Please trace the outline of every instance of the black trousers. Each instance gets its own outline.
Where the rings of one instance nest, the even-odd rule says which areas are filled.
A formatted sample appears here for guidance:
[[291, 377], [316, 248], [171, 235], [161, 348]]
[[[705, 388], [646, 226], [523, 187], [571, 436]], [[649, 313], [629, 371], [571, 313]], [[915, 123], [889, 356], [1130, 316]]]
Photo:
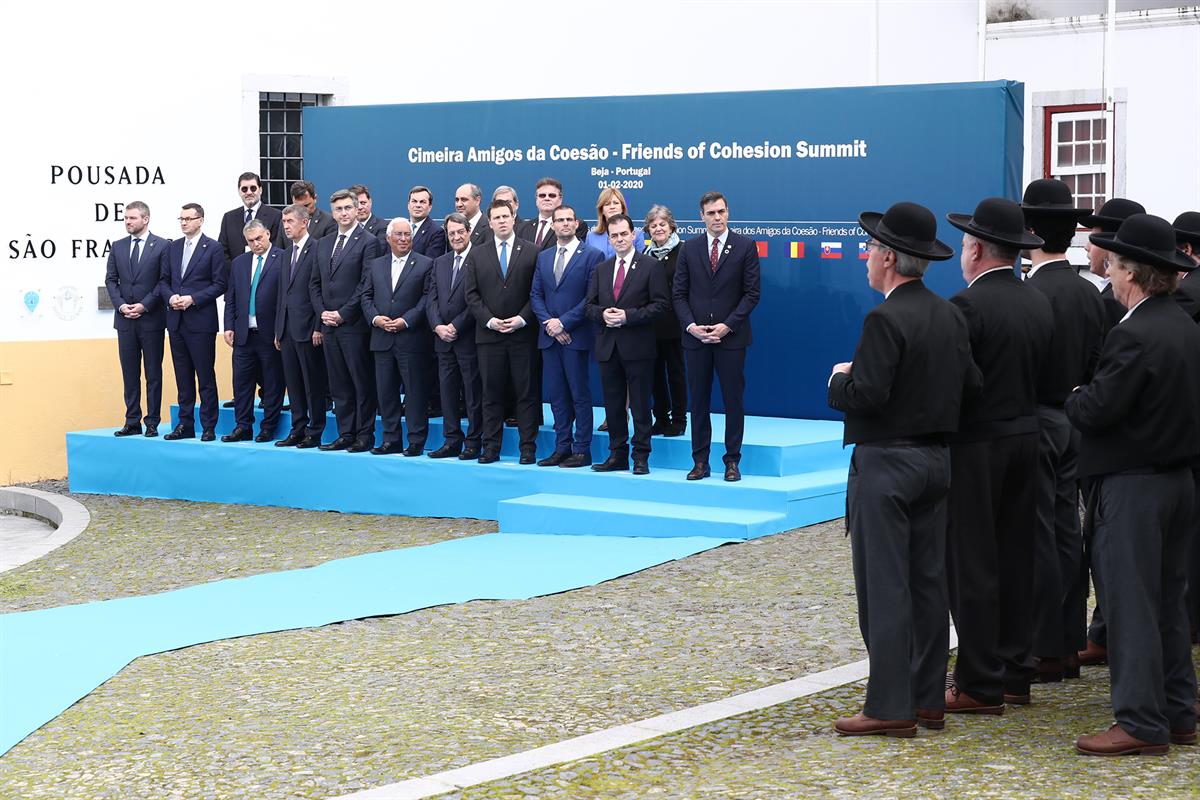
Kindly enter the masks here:
[[952, 445], [947, 550], [947, 572], [950, 606], [959, 641], [954, 681], [961, 691], [988, 705], [1002, 704], [1005, 689], [1020, 693], [1027, 692], [1032, 670], [1032, 568], [1035, 515], [1034, 499], [1038, 441], [1036, 432]]
[[146, 407], [144, 420], [147, 425], [157, 426], [160, 422], [162, 402], [162, 365], [164, 354], [164, 328], [149, 330], [135, 325], [129, 330], [117, 330], [119, 360], [122, 372], [125, 408], [125, 420], [126, 424], [139, 424], [142, 420], [141, 393], [143, 367], [146, 386]]
[[281, 342], [281, 360], [291, 409], [292, 433], [300, 433], [309, 436], [321, 436], [325, 428], [327, 416], [325, 406], [328, 390], [325, 362], [321, 349], [312, 345], [311, 340], [297, 342], [286, 336]]
[[680, 338], [657, 338], [657, 352], [654, 367], [653, 398], [653, 416], [658, 423], [684, 424], [687, 405], [687, 378], [685, 369], [682, 344]]
[[261, 385], [264, 414], [260, 430], [273, 434], [278, 425], [282, 403], [285, 383], [283, 375], [280, 351], [275, 350], [273, 338], [269, 333], [250, 330], [246, 344], [233, 347], [232, 361], [235, 419], [238, 427], [253, 427], [255, 389]]
[[690, 390], [692, 421], [691, 435], [693, 461], [708, 464], [712, 437], [710, 409], [714, 372], [719, 383], [725, 408], [725, 462], [740, 462], [744, 425], [744, 411], [743, 406], [745, 349], [722, 349], [714, 344], [686, 350], [687, 372]]
[[[477, 354], [474, 348], [453, 348], [447, 352], [437, 352], [438, 378], [440, 386], [440, 399], [445, 445], [461, 452], [465, 448], [479, 450], [482, 419], [482, 391]], [[465, 436], [461, 425], [460, 396], [466, 407], [467, 429]]]
[[1078, 590], [1078, 577], [1082, 568], [1083, 546], [1078, 506], [1077, 461], [1077, 435], [1061, 409], [1040, 405], [1038, 411], [1040, 430], [1036, 498], [1037, 521], [1034, 556], [1034, 632], [1033, 655], [1043, 658], [1062, 658], [1075, 653], [1086, 645], [1085, 632], [1086, 618], [1079, 618], [1078, 601], [1072, 599]]
[[1194, 487], [1193, 517], [1190, 534], [1187, 580], [1187, 592], [1186, 599], [1190, 621], [1190, 626], [1193, 631], [1200, 630], [1200, 467], [1194, 467], [1192, 471]]
[[1190, 469], [1179, 469], [1170, 472], [1108, 475], [1098, 479], [1093, 558], [1098, 597], [1107, 622], [1112, 706], [1116, 721], [1125, 732], [1144, 741], [1157, 744], [1168, 743], [1169, 731], [1190, 731], [1195, 727], [1196, 675], [1192, 660], [1185, 603], [1186, 553], [1193, 518], [1194, 484]]
[[533, 360], [537, 354], [536, 340], [525, 337], [514, 339], [510, 333], [508, 338], [495, 342], [477, 342], [477, 354], [482, 386], [482, 420], [481, 445], [484, 452], [498, 455], [501, 448], [505, 414], [504, 406], [506, 387], [511, 384], [515, 395], [515, 409], [521, 453], [535, 453], [540, 403], [540, 386], [534, 387]]
[[215, 333], [193, 333], [178, 329], [170, 332], [169, 338], [177, 386], [180, 425], [186, 430], [195, 430], [195, 408], [198, 385], [200, 402], [199, 418], [202, 430], [211, 432], [215, 429], [219, 413], [219, 404], [215, 372]]
[[[378, 403], [383, 424], [383, 443], [388, 444], [402, 441], [401, 417], [403, 416], [407, 430], [408, 446], [422, 449], [428, 436], [429, 375], [432, 361], [429, 353], [421, 351], [407, 352], [393, 348], [388, 350], [373, 352], [378, 390]], [[405, 389], [405, 398], [402, 404], [400, 396], [402, 382]]]
[[945, 568], [946, 498], [950, 480], [950, 453], [946, 446], [898, 447], [858, 445], [853, 453], [847, 488], [847, 515], [861, 632], [870, 656], [870, 671], [864, 713], [873, 718], [889, 720], [915, 720], [915, 708], [938, 710], [944, 708], [945, 674], [948, 658], [948, 610]]
[[651, 451], [651, 421], [650, 398], [654, 359], [623, 359], [615, 350], [610, 359], [598, 362], [608, 422], [608, 432], [611, 455], [620, 459], [629, 458], [630, 442], [627, 416], [625, 412], [627, 397], [634, 425], [632, 440], [632, 456], [635, 461], [647, 460]]
[[323, 346], [330, 392], [334, 401], [339, 436], [373, 441], [377, 408], [374, 365], [367, 334], [343, 331], [325, 333]]

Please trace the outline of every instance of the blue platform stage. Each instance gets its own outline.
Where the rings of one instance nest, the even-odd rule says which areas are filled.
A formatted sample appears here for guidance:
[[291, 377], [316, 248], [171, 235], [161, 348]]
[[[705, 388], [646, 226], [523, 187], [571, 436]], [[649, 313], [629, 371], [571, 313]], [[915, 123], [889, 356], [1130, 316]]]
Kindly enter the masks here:
[[[757, 417], [746, 418], [741, 482], [727, 483], [721, 479], [723, 416], [714, 414], [713, 478], [697, 481], [684, 480], [692, 462], [689, 437], [653, 438], [649, 476], [518, 465], [516, 430], [506, 429], [501, 462], [487, 466], [469, 461], [278, 448], [269, 443], [202, 443], [197, 439], [172, 442], [141, 437], [115, 438], [111, 428], [67, 434], [69, 478], [72, 491], [379, 514], [497, 519], [502, 532], [667, 537], [696, 536], [748, 539], [843, 516], [849, 451], [841, 447], [842, 426], [838, 422]], [[596, 431], [592, 457], [599, 462], [607, 455], [608, 435]], [[553, 430], [548, 424], [539, 433], [539, 454], [553, 450]], [[430, 420], [429, 450], [442, 444], [441, 419]], [[217, 434], [234, 428], [232, 410], [222, 409]], [[326, 441], [336, 436], [332, 416], [326, 428]], [[291, 427], [286, 412], [279, 431]]]

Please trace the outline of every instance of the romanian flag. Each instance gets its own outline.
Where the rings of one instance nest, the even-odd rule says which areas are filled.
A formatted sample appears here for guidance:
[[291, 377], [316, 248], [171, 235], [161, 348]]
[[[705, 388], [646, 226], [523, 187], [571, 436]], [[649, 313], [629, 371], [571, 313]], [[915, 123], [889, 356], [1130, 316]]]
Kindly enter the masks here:
[[805, 247], [804, 242], [790, 242], [790, 257], [793, 259], [803, 259], [805, 256]]
[[867, 242], [860, 242], [858, 245], [858, 258], [861, 260], [866, 260], [870, 257], [867, 249]]
[[842, 259], [841, 242], [821, 242], [820, 259]]
[[768, 241], [755, 241], [759, 258], [764, 258], [768, 257]]

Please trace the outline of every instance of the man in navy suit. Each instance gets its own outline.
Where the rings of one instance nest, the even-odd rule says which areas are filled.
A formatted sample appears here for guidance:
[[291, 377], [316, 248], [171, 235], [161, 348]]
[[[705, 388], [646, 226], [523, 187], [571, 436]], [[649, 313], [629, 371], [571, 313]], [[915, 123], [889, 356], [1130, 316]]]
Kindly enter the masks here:
[[[561, 182], [554, 177], [542, 177], [535, 186], [535, 201], [538, 212], [537, 218], [522, 220], [516, 228], [518, 237], [534, 242], [540, 251], [556, 246], [557, 237], [552, 227], [554, 211], [564, 202], [564, 190]], [[575, 235], [579, 240], [585, 240], [589, 228], [584, 220], [578, 218]]]
[[[412, 251], [412, 226], [406, 218], [395, 218], [389, 223], [387, 237], [391, 253], [367, 262], [368, 273], [362, 285], [361, 300], [363, 315], [371, 326], [370, 348], [374, 357], [376, 382], [383, 425], [383, 443], [370, 451], [376, 456], [401, 452], [406, 456], [420, 456], [428, 434], [428, 398], [432, 357], [431, 333], [426, 323], [426, 290], [432, 265], [432, 260]], [[408, 447], [404, 448], [402, 442], [401, 417], [403, 413], [407, 427]], [[405, 392], [405, 403], [400, 402], [401, 384]]]
[[113, 434], [117, 436], [137, 435], [142, 432], [141, 389], [143, 362], [145, 372], [147, 400], [145, 418], [145, 436], [155, 437], [160, 420], [165, 319], [163, 303], [157, 292], [161, 257], [169, 242], [148, 232], [149, 208], [143, 201], [133, 201], [124, 207], [124, 223], [129, 235], [111, 245], [107, 262], [105, 283], [114, 309], [114, 328], [117, 332], [118, 351], [122, 372], [126, 410], [124, 426]]
[[432, 208], [432, 191], [427, 187], [418, 185], [409, 190], [408, 209], [413, 232], [412, 237], [412, 252], [435, 260], [446, 252], [447, 248], [446, 234], [442, 226], [429, 216]]
[[215, 339], [220, 327], [215, 301], [226, 291], [228, 263], [219, 243], [203, 234], [204, 210], [198, 203], [188, 203], [182, 207], [179, 219], [183, 236], [171, 242], [161, 264], [158, 292], [167, 305], [166, 320], [178, 390], [179, 422], [174, 430], [163, 437], [168, 440], [194, 438], [196, 389], [199, 384], [201, 441], [214, 441], [219, 408], [215, 371]]
[[[475, 323], [466, 302], [463, 282], [465, 260], [472, 247], [468, 219], [455, 211], [446, 217], [444, 224], [450, 250], [434, 261], [428, 289], [426, 312], [434, 337], [433, 342], [438, 364], [444, 444], [428, 454], [432, 458], [458, 457], [461, 461], [479, 457], [481, 422], [481, 386], [475, 342]], [[459, 400], [461, 394], [469, 424], [465, 436], [462, 430]]]
[[221, 437], [223, 442], [247, 441], [253, 436], [255, 386], [261, 385], [264, 415], [256, 441], [262, 443], [272, 439], [279, 419], [284, 388], [280, 352], [274, 345], [275, 316], [278, 299], [283, 251], [272, 246], [270, 232], [260, 220], [251, 220], [242, 232], [251, 250], [237, 256], [231, 264], [224, 308], [225, 343], [233, 348], [232, 362], [235, 418], [236, 426], [232, 432]]
[[284, 230], [291, 243], [284, 257], [284, 273], [281, 277], [275, 319], [275, 344], [281, 353], [282, 366], [291, 408], [292, 429], [286, 437], [276, 442], [276, 446], [309, 449], [319, 446], [326, 422], [325, 404], [328, 393], [325, 363], [320, 348], [323, 342], [322, 324], [314, 309], [309, 287], [317, 256], [317, 241], [310, 236], [308, 230], [309, 217], [307, 208], [299, 203], [285, 207], [282, 220]]
[[373, 363], [368, 341], [370, 330], [361, 310], [359, 288], [365, 274], [365, 264], [381, 254], [382, 247], [378, 239], [367, 232], [356, 220], [356, 198], [350, 190], [343, 189], [331, 194], [331, 207], [338, 226], [337, 231], [318, 242], [317, 262], [310, 279], [312, 302], [323, 326], [324, 339], [323, 346], [330, 391], [333, 397], [339, 436], [332, 442], [319, 446], [323, 450], [346, 450], [350, 452], [366, 452], [374, 446], [374, 429], [377, 405]]
[[253, 220], [261, 221], [268, 230], [272, 240], [277, 240], [281, 234], [281, 212], [261, 202], [262, 190], [260, 177], [255, 172], [244, 172], [238, 178], [238, 189], [243, 205], [229, 211], [223, 216], [218, 239], [225, 253], [227, 260], [231, 261], [246, 251], [247, 244], [243, 234], [244, 226]]
[[377, 237], [386, 245], [386, 228], [389, 220], [379, 217], [373, 213], [373, 202], [368, 186], [358, 184], [348, 188], [356, 196], [356, 219], [368, 232]]
[[591, 468], [596, 471], [623, 471], [629, 467], [629, 440], [625, 409], [627, 397], [634, 424], [632, 443], [633, 474], [648, 474], [648, 460], [651, 448], [651, 393], [657, 345], [652, 321], [665, 313], [669, 299], [664, 270], [656, 259], [636, 251], [632, 221], [625, 213], [609, 217], [607, 230], [616, 255], [597, 266], [590, 281], [586, 307], [586, 315], [599, 326], [595, 346], [609, 423], [610, 454], [606, 461]]
[[586, 318], [585, 309], [588, 288], [595, 268], [604, 258], [603, 253], [582, 243], [575, 235], [576, 221], [574, 209], [563, 204], [553, 212], [553, 234], [558, 246], [540, 251], [532, 287], [531, 304], [540, 325], [538, 346], [543, 356], [543, 372], [548, 388], [555, 429], [555, 450], [551, 455], [538, 462], [539, 466], [580, 467], [590, 465], [593, 421], [593, 410], [589, 382], [589, 362], [593, 347], [594, 336], [592, 323]]
[[739, 465], [744, 426], [743, 394], [746, 348], [752, 343], [750, 315], [760, 298], [760, 271], [756, 243], [728, 229], [728, 207], [723, 194], [708, 191], [699, 202], [707, 234], [684, 242], [680, 252], [673, 287], [673, 302], [676, 313], [687, 334], [684, 338], [693, 422], [691, 435], [694, 466], [687, 476], [688, 481], [708, 477], [711, 440], [710, 402], [715, 371], [725, 406], [725, 481], [740, 481]]

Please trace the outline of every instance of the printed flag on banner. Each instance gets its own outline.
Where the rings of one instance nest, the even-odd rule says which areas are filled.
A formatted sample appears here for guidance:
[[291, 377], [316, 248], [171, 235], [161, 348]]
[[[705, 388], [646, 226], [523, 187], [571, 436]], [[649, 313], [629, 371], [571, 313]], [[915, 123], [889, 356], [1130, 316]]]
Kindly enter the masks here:
[[858, 245], [858, 258], [861, 260], [867, 260], [869, 256], [866, 242], [860, 242]]
[[768, 258], [768, 241], [755, 241], [759, 258]]
[[790, 243], [790, 257], [793, 259], [803, 259], [805, 256], [805, 246], [804, 242], [794, 242], [796, 241]]
[[842, 259], [842, 246], [841, 242], [821, 242], [821, 249], [820, 258], [825, 259]]

